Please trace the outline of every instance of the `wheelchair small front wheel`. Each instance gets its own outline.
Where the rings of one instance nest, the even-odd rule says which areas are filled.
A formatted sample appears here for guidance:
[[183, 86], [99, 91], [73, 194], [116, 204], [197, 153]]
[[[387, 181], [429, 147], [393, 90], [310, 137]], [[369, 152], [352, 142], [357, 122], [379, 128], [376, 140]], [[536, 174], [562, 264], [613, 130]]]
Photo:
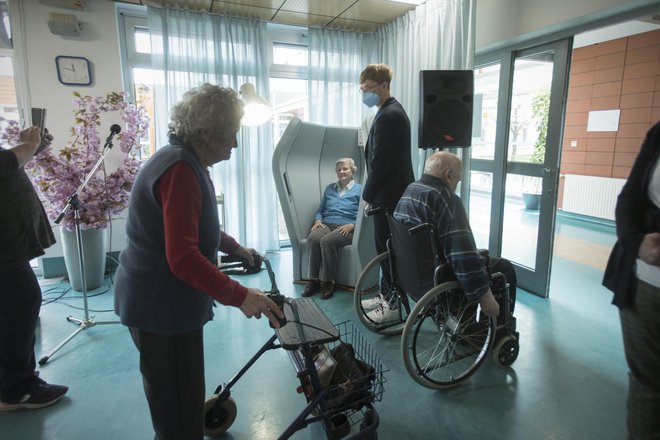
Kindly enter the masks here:
[[514, 335], [508, 335], [501, 338], [496, 344], [493, 350], [493, 356], [496, 363], [501, 367], [507, 367], [511, 366], [518, 356], [519, 352], [519, 341]]
[[237, 411], [237, 407], [235, 401], [230, 397], [226, 399], [216, 411], [213, 411], [219, 396], [215, 394], [206, 400], [204, 410], [205, 417], [204, 430], [204, 435], [208, 437], [216, 437], [227, 431], [236, 419]]
[[[404, 309], [401, 307], [399, 294], [395, 291], [391, 289], [382, 293], [381, 282], [381, 265], [389, 266], [389, 252], [383, 252], [377, 256], [366, 265], [360, 274], [357, 280], [354, 292], [354, 308], [359, 319], [366, 328], [375, 333], [385, 335], [394, 335], [402, 332], [406, 317]], [[395, 296], [398, 309], [398, 311], [393, 313], [389, 313], [386, 320], [380, 321], [373, 318], [377, 315], [376, 310], [383, 302], [383, 296]]]

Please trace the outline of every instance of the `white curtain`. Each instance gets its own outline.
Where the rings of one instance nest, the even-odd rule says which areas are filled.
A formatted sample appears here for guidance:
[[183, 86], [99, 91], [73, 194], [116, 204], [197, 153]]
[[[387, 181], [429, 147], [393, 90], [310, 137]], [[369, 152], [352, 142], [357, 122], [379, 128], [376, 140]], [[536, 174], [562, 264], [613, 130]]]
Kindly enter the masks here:
[[419, 71], [424, 70], [464, 70], [473, 68], [475, 45], [475, 18], [476, 0], [430, 0], [365, 38], [363, 56], [364, 64], [373, 63], [386, 63], [395, 70], [390, 92], [403, 106], [411, 121], [413, 150], [412, 154], [413, 164], [417, 176], [421, 175], [425, 158], [425, 150], [417, 150], [420, 113], [420, 84]]
[[[220, 84], [238, 91], [241, 85], [248, 82], [254, 84], [258, 93], [265, 97], [269, 97], [266, 22], [164, 8], [148, 7], [148, 13], [152, 50], [152, 69], [156, 72], [154, 101], [157, 132], [157, 146], [167, 145], [167, 129], [169, 125], [169, 111], [180, 99], [184, 92], [205, 82]], [[217, 193], [224, 193], [226, 222], [225, 231], [244, 245], [262, 251], [278, 249], [276, 193], [272, 176], [271, 164], [273, 148], [272, 124], [268, 123], [256, 128], [243, 127], [239, 134], [239, 147], [230, 160], [214, 165], [212, 175]]]
[[364, 67], [361, 54], [364, 34], [317, 28], [309, 28], [308, 62], [308, 82], [309, 118], [310, 122], [326, 125], [356, 127], [360, 126], [362, 116], [361, 109], [362, 105], [358, 82], [360, 73]]

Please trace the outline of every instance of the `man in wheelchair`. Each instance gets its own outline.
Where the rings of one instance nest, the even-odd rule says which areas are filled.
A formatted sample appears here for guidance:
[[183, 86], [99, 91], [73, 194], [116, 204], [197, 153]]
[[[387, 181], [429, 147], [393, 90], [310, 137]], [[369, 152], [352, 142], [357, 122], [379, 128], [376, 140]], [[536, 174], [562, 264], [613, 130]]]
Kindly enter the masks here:
[[[484, 313], [495, 318], [499, 313], [499, 305], [490, 288], [490, 276], [486, 266], [489, 262], [485, 261], [476, 247], [465, 209], [459, 196], [454, 192], [462, 176], [462, 165], [459, 157], [451, 153], [442, 151], [433, 154], [427, 159], [422, 178], [408, 186], [399, 202], [393, 215], [394, 219], [401, 223], [413, 227], [427, 222], [433, 225], [439, 251], [444, 261], [469, 299], [478, 300]], [[500, 258], [490, 262], [492, 272], [500, 272], [504, 274], [510, 286], [509, 293], [512, 313], [515, 302], [516, 280], [515, 270], [510, 261]], [[379, 308], [384, 320], [388, 319], [387, 314], [393, 312], [386, 306]]]

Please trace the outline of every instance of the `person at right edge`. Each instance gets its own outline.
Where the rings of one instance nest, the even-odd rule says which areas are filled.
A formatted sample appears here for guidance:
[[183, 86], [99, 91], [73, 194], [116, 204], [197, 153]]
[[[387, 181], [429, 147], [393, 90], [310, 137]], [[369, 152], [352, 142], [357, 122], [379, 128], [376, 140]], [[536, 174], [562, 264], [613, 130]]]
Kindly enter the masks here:
[[[365, 146], [365, 154], [367, 170], [367, 179], [363, 187], [362, 198], [366, 203], [365, 210], [383, 207], [391, 214], [407, 186], [414, 180], [411, 157], [411, 131], [409, 119], [403, 107], [390, 93], [390, 86], [394, 71], [388, 66], [383, 64], [370, 64], [361, 72], [359, 80], [363, 103], [368, 107], [379, 106], [371, 126]], [[378, 254], [387, 251], [386, 243], [390, 236], [390, 232], [386, 216], [382, 214], [375, 214], [374, 221], [375, 246]], [[376, 299], [382, 303], [368, 314], [371, 320], [377, 323], [389, 320], [398, 312], [394, 307], [396, 298], [385, 298], [381, 296]], [[381, 292], [389, 290], [390, 275], [385, 262], [381, 266]]]
[[627, 403], [627, 422], [628, 440], [660, 439], [660, 330], [660, 122], [657, 122], [648, 132], [626, 182], [618, 197], [615, 212], [617, 239], [611, 254], [604, 274], [603, 285], [614, 292], [612, 303], [619, 308], [625, 355], [629, 370], [629, 385]]

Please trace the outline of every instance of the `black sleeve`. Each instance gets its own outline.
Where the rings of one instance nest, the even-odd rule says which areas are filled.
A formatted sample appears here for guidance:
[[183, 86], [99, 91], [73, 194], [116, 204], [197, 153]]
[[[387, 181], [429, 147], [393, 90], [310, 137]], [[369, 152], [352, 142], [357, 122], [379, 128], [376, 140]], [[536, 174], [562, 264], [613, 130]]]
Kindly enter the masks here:
[[16, 156], [12, 151], [4, 149], [0, 149], [0, 177], [7, 175], [13, 172], [18, 169], [18, 160]]
[[644, 236], [647, 232], [645, 228], [645, 216], [651, 204], [645, 182], [648, 182], [649, 174], [658, 158], [658, 149], [660, 149], [660, 123], [657, 123], [647, 134], [643, 144], [631, 170], [630, 175], [618, 197], [615, 212], [617, 235], [619, 242], [624, 249], [636, 256]]
[[401, 119], [396, 112], [388, 111], [378, 117], [376, 124], [373, 128], [373, 141], [370, 146], [373, 150], [373, 157], [371, 165], [371, 172], [368, 176], [363, 188], [362, 198], [369, 203], [373, 202], [378, 191], [384, 187], [387, 180], [393, 176], [389, 176], [391, 168], [391, 164], [397, 148], [397, 141], [400, 137], [400, 133], [403, 128]]

